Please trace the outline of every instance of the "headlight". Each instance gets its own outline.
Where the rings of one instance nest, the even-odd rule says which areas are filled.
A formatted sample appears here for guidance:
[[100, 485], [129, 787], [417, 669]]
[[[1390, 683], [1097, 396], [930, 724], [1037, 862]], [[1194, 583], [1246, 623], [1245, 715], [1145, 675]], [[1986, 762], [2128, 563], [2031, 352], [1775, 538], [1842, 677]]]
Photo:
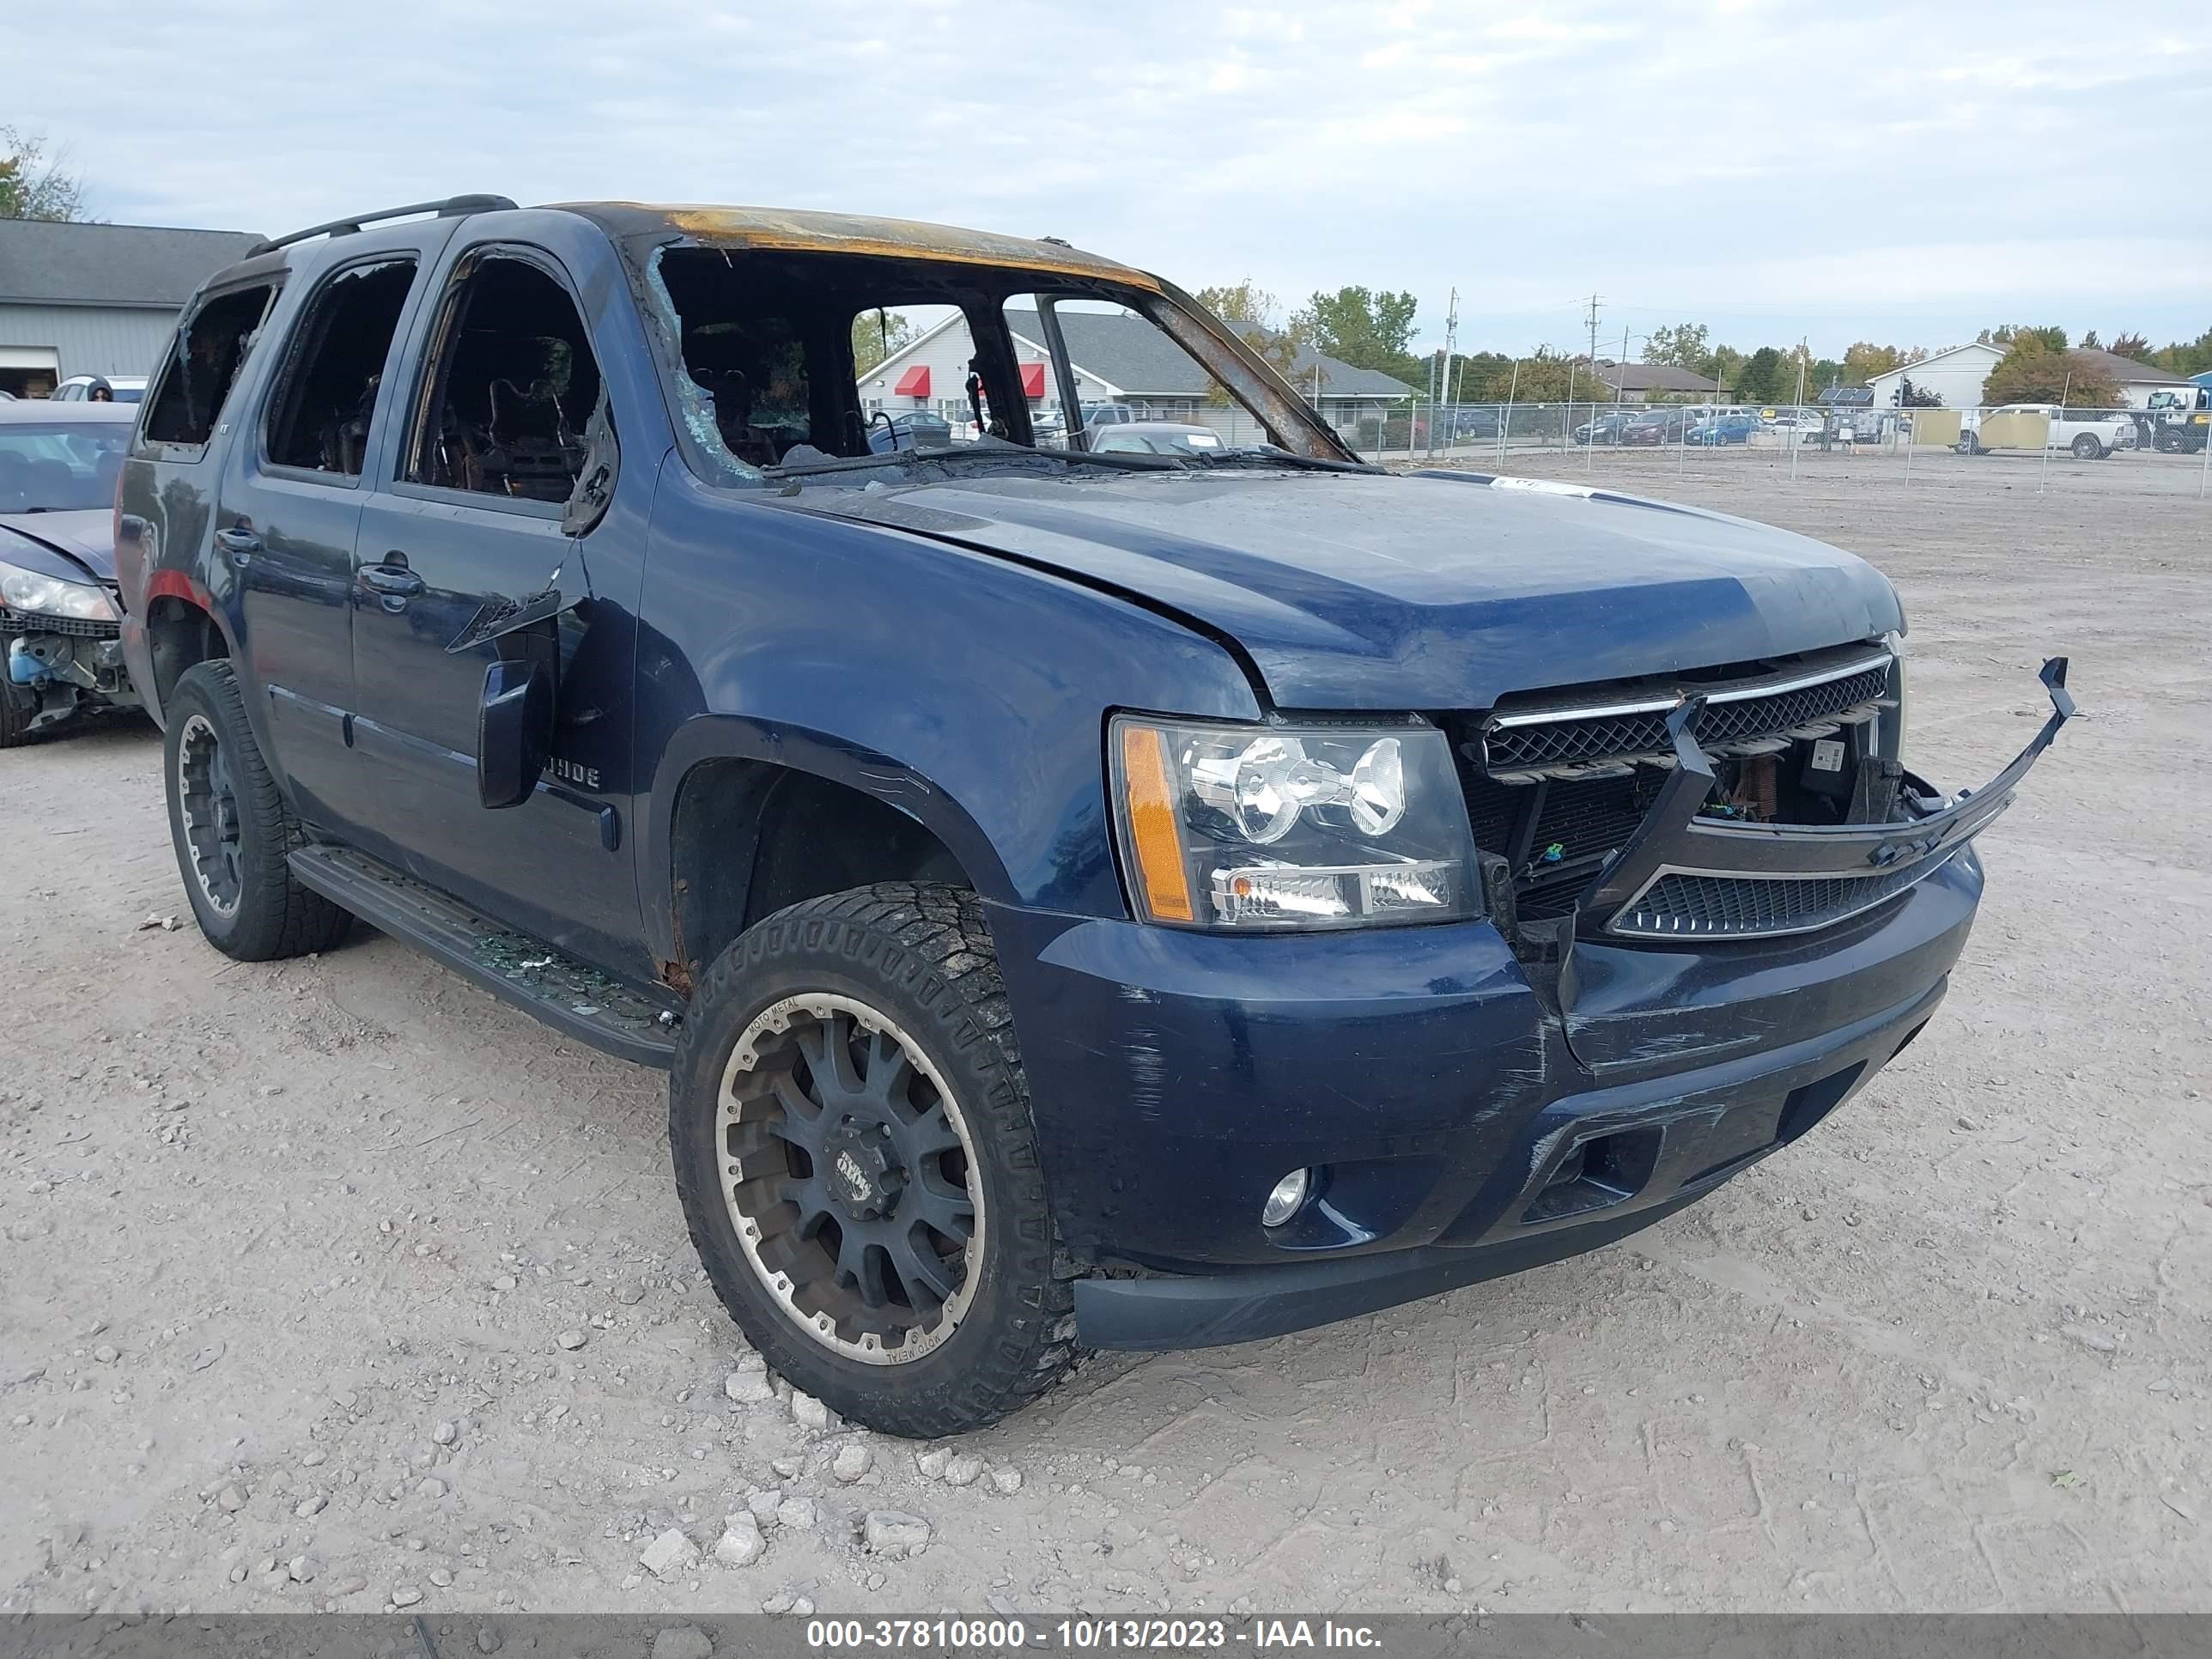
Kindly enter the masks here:
[[118, 611], [105, 590], [94, 585], [62, 580], [0, 562], [0, 603], [15, 611], [74, 619], [109, 622], [119, 620]]
[[1442, 732], [1424, 724], [1218, 726], [1121, 717], [1109, 729], [1109, 763], [1120, 844], [1139, 916], [1152, 922], [1242, 930], [1311, 929], [1443, 921], [1476, 914], [1471, 832], [1448, 742]]

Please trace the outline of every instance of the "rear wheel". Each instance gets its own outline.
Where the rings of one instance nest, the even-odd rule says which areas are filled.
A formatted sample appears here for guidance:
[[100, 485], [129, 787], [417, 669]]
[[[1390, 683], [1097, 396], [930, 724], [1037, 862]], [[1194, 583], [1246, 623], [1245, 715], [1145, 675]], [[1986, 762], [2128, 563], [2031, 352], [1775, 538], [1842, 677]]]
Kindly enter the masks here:
[[996, 1420], [1051, 1387], [1073, 1363], [1073, 1290], [1056, 1258], [1024, 1077], [988, 934], [972, 893], [945, 885], [884, 884], [806, 902], [764, 920], [737, 940], [706, 975], [686, 1022], [671, 1083], [671, 1136], [678, 1189], [693, 1241], [727, 1310], [777, 1371], [848, 1419], [890, 1433], [921, 1437], [971, 1431]]
[[2161, 453], [2184, 453], [2185, 443], [2179, 433], [2169, 429], [2162, 428], [2155, 434], [2154, 447]]
[[2074, 441], [2071, 447], [2073, 453], [2077, 459], [2100, 459], [2109, 453], [2095, 436], [2083, 433]]
[[242, 696], [230, 663], [218, 659], [195, 665], [180, 678], [173, 695], [164, 747], [165, 776], [173, 839], [186, 895], [203, 933], [219, 951], [240, 960], [274, 960], [328, 949], [342, 939], [352, 921], [349, 914], [301, 885], [292, 876], [286, 856], [303, 838], [261, 756], [246, 718]]

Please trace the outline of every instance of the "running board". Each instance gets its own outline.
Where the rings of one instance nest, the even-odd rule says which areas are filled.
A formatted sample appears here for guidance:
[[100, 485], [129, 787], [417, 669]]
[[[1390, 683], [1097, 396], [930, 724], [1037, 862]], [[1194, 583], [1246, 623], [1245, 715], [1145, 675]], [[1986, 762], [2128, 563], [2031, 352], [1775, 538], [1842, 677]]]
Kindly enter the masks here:
[[668, 1070], [682, 1021], [679, 1004], [672, 995], [662, 1000], [641, 994], [535, 939], [506, 927], [447, 895], [350, 848], [311, 844], [289, 853], [289, 864], [301, 883], [386, 933], [421, 949], [477, 985], [580, 1042], [624, 1060]]

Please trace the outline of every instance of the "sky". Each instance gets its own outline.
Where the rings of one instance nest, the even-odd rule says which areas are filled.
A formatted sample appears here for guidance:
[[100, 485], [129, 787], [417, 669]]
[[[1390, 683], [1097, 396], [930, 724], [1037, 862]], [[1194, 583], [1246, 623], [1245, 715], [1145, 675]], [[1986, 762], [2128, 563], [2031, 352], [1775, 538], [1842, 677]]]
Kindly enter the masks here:
[[1592, 293], [1601, 355], [1640, 356], [1650, 330], [1690, 319], [1742, 349], [1805, 339], [1822, 356], [1858, 340], [1940, 348], [2006, 321], [2191, 339], [2212, 325], [2212, 6], [1855, 0], [1223, 4], [680, 0], [302, 6], [295, 0], [77, 0], [67, 6], [13, 0], [9, 58], [39, 72], [13, 77], [0, 122], [45, 132], [109, 221], [279, 232], [366, 208], [472, 191], [533, 203], [610, 198], [829, 208], [1062, 238], [1196, 287], [1251, 277], [1291, 307], [1313, 291], [1356, 283], [1419, 296], [1419, 344], [1440, 345], [1454, 289], [1461, 350], [1587, 348]]

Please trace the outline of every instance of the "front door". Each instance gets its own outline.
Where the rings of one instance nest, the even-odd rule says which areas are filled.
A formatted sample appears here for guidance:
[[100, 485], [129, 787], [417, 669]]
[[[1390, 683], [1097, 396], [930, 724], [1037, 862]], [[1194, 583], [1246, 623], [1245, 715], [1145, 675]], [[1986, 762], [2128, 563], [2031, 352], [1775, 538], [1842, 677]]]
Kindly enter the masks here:
[[[584, 465], [586, 435], [603, 387], [593, 348], [561, 266], [537, 250], [497, 245], [463, 252], [442, 288], [406, 420], [398, 422], [383, 483], [367, 499], [357, 532], [352, 594], [356, 750], [378, 805], [379, 852], [402, 868], [591, 962], [641, 969], [637, 897], [624, 810], [634, 623], [627, 607], [594, 599], [589, 565], [599, 533], [566, 534], [562, 509]], [[500, 647], [473, 641], [479, 615], [557, 589], [571, 605], [561, 613], [554, 762], [531, 799], [496, 811], [481, 805], [477, 782], [477, 728], [485, 675]]]

